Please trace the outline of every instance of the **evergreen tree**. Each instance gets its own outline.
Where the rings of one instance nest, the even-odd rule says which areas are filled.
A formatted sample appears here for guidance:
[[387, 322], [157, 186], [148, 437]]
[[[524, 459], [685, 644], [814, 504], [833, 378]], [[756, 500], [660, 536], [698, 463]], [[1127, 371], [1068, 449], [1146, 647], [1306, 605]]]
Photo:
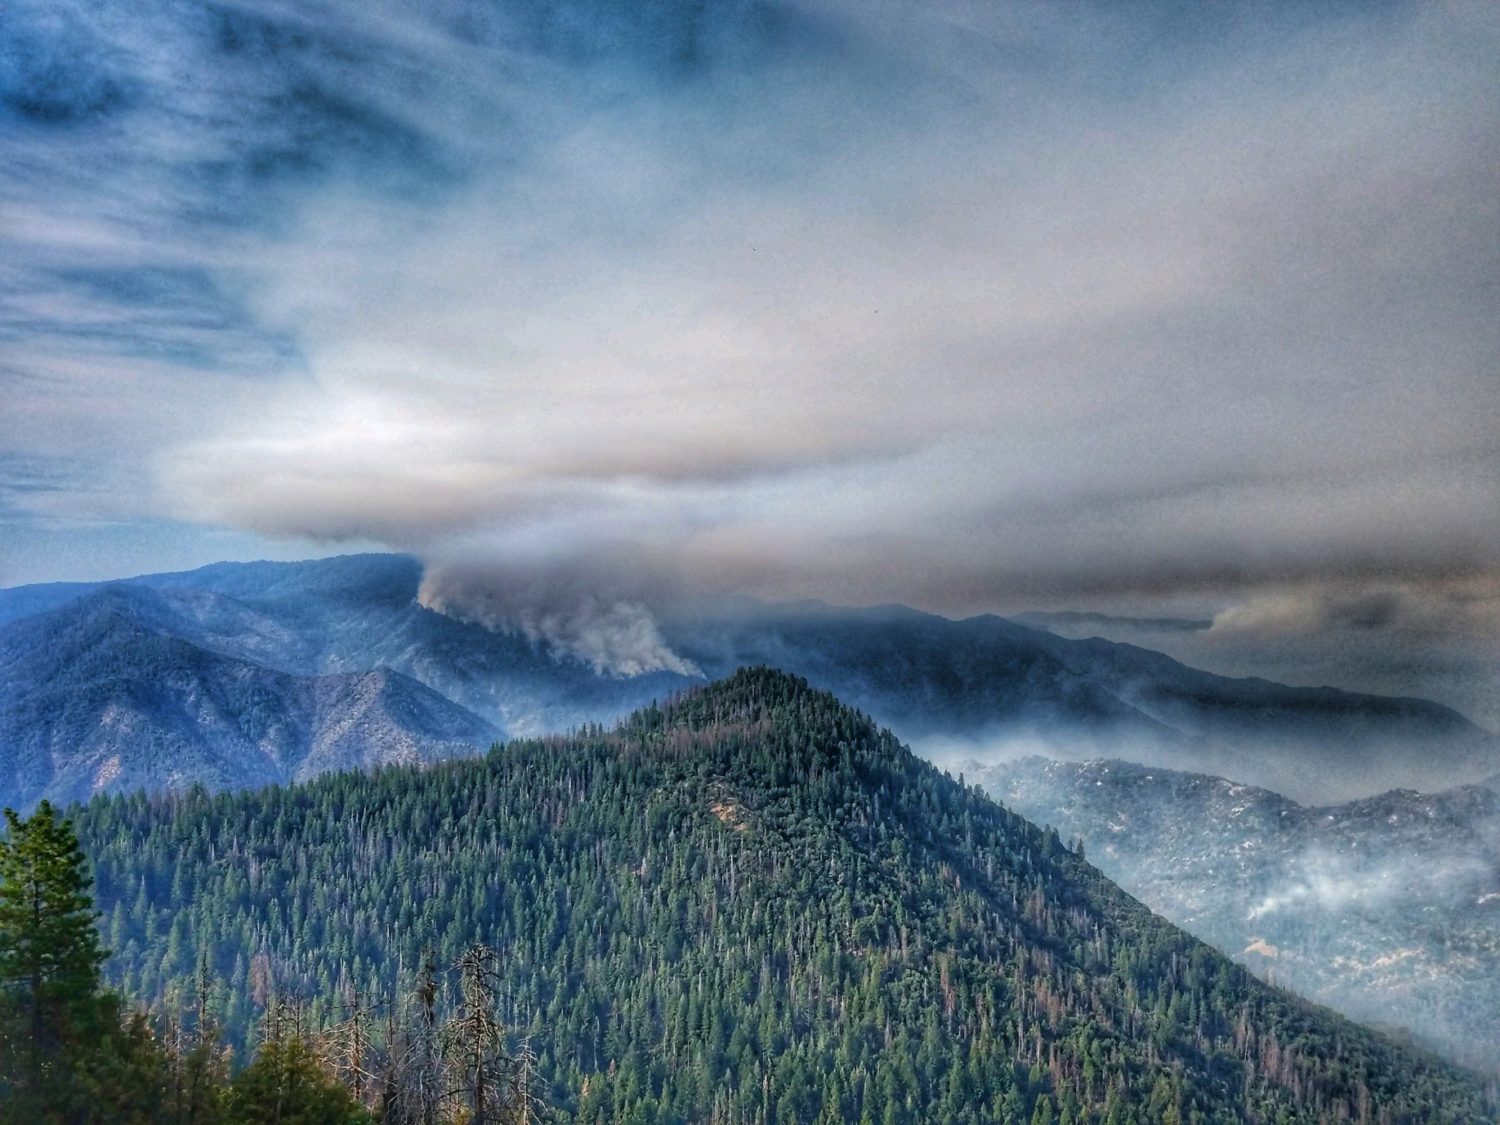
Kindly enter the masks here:
[[227, 1125], [370, 1125], [375, 1120], [356, 1101], [347, 1089], [322, 1071], [316, 1055], [304, 1038], [292, 1037], [268, 1041], [261, 1046], [253, 1062], [236, 1076], [231, 1084]]
[[6, 808], [8, 837], [0, 842], [0, 991], [0, 1102], [13, 1120], [43, 1121], [77, 1118], [89, 1104], [81, 1055], [105, 1029], [106, 1008], [100, 995], [100, 969], [106, 955], [98, 939], [86, 860], [69, 821], [60, 819], [45, 800], [28, 820]]

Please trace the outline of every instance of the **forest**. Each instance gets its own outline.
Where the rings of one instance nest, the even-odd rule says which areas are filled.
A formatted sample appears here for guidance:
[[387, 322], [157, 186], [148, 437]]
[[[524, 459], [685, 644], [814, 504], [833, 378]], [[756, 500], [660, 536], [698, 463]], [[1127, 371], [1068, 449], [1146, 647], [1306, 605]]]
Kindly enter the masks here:
[[[786, 674], [755, 668], [639, 712], [617, 727], [507, 744], [480, 760], [332, 775], [292, 788], [98, 799], [57, 822], [50, 807], [9, 827], [0, 910], [0, 982], [5, 986], [1, 1093], [8, 1121], [507, 1121], [535, 1115], [570, 1122], [1029, 1122], [1033, 1123], [1494, 1121], [1497, 1092], [1466, 1072], [1264, 984], [1127, 897], [1063, 842], [919, 759], [869, 719]], [[66, 941], [39, 938], [27, 906], [27, 864], [52, 870]], [[308, 1116], [265, 1116], [291, 1088], [325, 1106]], [[78, 951], [36, 987], [38, 945]], [[38, 1117], [38, 1097], [68, 1108]]]
[[456, 964], [460, 991], [446, 1018], [438, 1021], [438, 967], [429, 960], [422, 967], [404, 1020], [389, 1012], [377, 1051], [368, 1014], [356, 1001], [341, 1022], [313, 1029], [301, 1004], [277, 996], [267, 1000], [248, 1063], [231, 1075], [233, 1053], [223, 1044], [217, 1019], [209, 1009], [211, 982], [201, 962], [194, 1007], [187, 1013], [128, 1006], [117, 993], [101, 988], [99, 969], [107, 954], [99, 944], [85, 863], [71, 824], [45, 802], [25, 821], [9, 810], [0, 856], [0, 1122], [147, 1125], [422, 1125], [524, 1125], [539, 1120], [542, 1107], [529, 1089], [533, 1058], [524, 1042], [518, 1055], [507, 1055], [504, 1032], [495, 1018], [495, 952], [480, 945], [467, 949]]

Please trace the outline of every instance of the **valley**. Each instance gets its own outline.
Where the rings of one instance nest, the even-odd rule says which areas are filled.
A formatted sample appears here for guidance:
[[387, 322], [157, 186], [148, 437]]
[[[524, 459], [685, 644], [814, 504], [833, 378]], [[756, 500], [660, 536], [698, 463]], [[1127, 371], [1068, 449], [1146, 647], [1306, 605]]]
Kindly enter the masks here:
[[1397, 790], [1340, 805], [1306, 808], [1275, 793], [1219, 778], [1111, 761], [1068, 763], [1030, 758], [963, 771], [1007, 807], [1083, 843], [1092, 862], [1153, 909], [1234, 957], [1262, 976], [1375, 1025], [1402, 1029], [1477, 1067], [1493, 1071], [1500, 1056], [1500, 792], [1486, 786], [1465, 786], [1433, 794]]

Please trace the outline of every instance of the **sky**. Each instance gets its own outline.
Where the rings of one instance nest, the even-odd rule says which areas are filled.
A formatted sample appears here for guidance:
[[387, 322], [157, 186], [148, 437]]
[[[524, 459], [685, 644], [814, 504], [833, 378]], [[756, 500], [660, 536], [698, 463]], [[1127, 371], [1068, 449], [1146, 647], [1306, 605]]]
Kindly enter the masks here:
[[1485, 3], [1270, 5], [514, 0], [362, 3], [13, 0], [0, 11], [0, 585], [379, 548], [421, 556], [446, 606], [516, 620], [560, 606], [659, 607], [732, 593], [862, 604], [895, 601], [949, 614], [1062, 608], [1209, 622], [1154, 638], [1157, 646], [1219, 669], [1441, 697], [1500, 727], [1500, 7]]

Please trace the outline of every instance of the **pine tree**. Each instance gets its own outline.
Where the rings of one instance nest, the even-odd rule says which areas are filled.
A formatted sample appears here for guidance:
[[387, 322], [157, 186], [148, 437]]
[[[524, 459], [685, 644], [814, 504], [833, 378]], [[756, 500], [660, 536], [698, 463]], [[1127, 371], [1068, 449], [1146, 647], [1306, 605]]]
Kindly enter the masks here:
[[0, 1014], [0, 1087], [7, 1110], [19, 1120], [42, 1120], [78, 1114], [87, 1095], [79, 1056], [95, 1045], [106, 1015], [100, 992], [100, 970], [106, 955], [98, 939], [86, 861], [69, 820], [59, 820], [52, 806], [44, 800], [30, 819], [22, 820], [13, 810], [5, 809], [9, 837], [0, 842], [0, 987], [4, 993]]
[[253, 1062], [235, 1077], [230, 1090], [228, 1121], [231, 1125], [368, 1125], [373, 1119], [343, 1086], [323, 1073], [309, 1044], [301, 1037], [284, 1037], [262, 1044]]

